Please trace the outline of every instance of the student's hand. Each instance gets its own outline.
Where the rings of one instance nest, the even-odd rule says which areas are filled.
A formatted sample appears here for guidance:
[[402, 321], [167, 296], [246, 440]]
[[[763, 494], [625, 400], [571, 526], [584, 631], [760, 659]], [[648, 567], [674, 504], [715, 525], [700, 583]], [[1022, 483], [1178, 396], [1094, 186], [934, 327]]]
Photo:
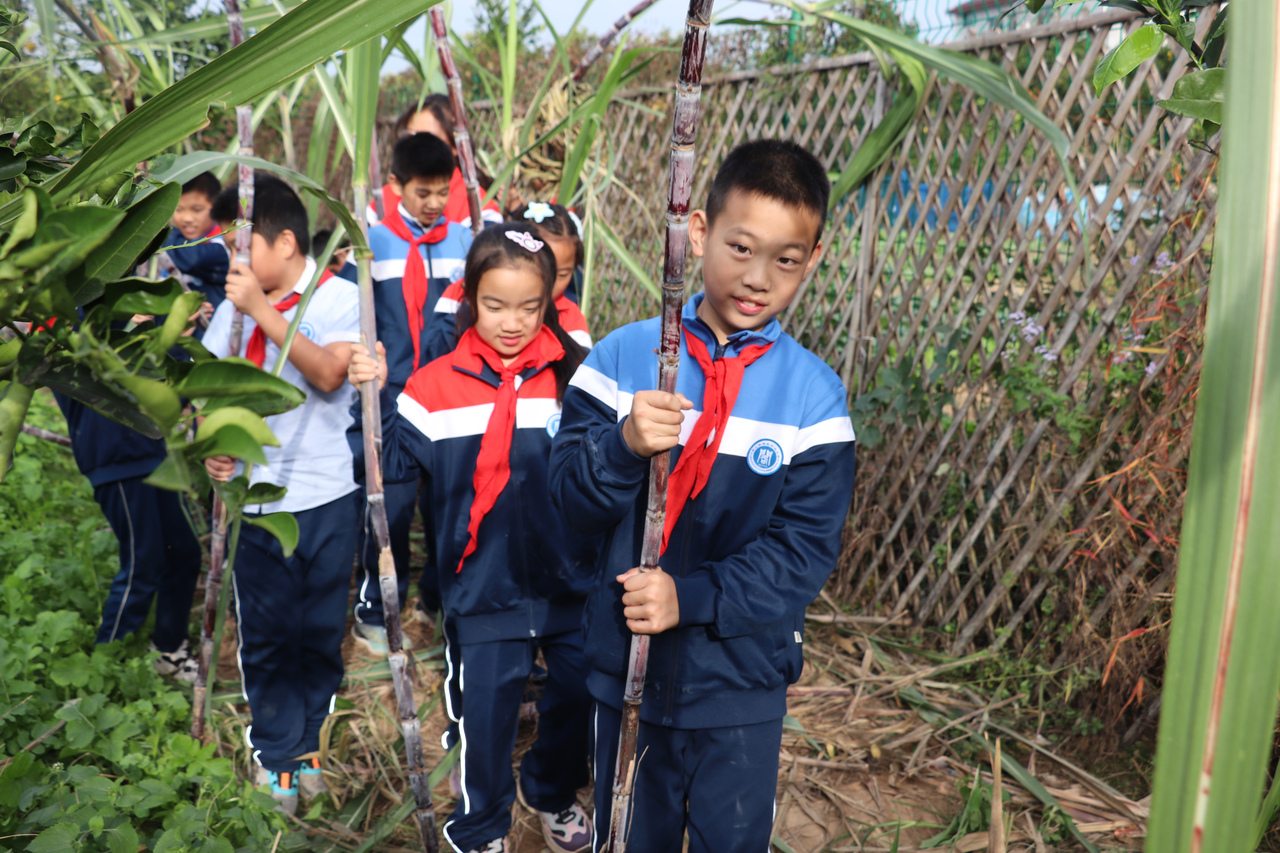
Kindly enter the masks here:
[[362, 383], [377, 378], [379, 391], [385, 386], [387, 377], [387, 368], [385, 356], [385, 348], [379, 341], [376, 345], [377, 360], [370, 356], [366, 348], [360, 344], [351, 344], [352, 355], [348, 367], [348, 380], [358, 388]]
[[671, 576], [660, 569], [649, 572], [641, 572], [639, 568], [633, 568], [624, 574], [617, 576], [616, 580], [623, 585], [625, 591], [621, 598], [628, 627], [635, 634], [657, 634], [679, 625], [679, 604], [675, 585]]
[[130, 322], [137, 325], [153, 320], [155, 316], [148, 314], [135, 314], [131, 317]]
[[212, 317], [215, 309], [208, 301], [202, 303], [200, 307], [189, 319], [195, 322], [199, 318], [203, 318], [206, 324]]
[[272, 308], [257, 278], [248, 265], [240, 262], [232, 262], [226, 280], [225, 292], [228, 299], [244, 314], [256, 319], [260, 312]]
[[684, 419], [683, 410], [691, 410], [694, 404], [681, 394], [672, 394], [655, 390], [646, 390], [635, 394], [630, 415], [624, 422], [622, 429], [624, 441], [635, 455], [647, 458], [675, 447], [678, 443], [681, 426]]
[[205, 459], [205, 464], [206, 470], [213, 479], [223, 482], [229, 481], [235, 474], [236, 461], [235, 458], [227, 456], [216, 456]]

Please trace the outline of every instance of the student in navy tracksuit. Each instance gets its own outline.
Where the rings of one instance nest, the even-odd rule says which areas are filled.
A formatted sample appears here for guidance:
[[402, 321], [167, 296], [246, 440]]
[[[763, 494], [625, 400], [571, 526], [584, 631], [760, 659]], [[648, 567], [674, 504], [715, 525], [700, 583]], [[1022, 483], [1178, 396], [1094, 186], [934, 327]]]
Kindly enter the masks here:
[[189, 651], [189, 620], [201, 562], [201, 550], [178, 493], [147, 485], [144, 481], [166, 457], [164, 441], [145, 436], [98, 413], [83, 404], [59, 394], [55, 398], [66, 417], [76, 465], [93, 486], [94, 495], [119, 542], [120, 566], [107, 597], [96, 643], [116, 641], [142, 628], [154, 599], [157, 608], [151, 646], [161, 653], [156, 665], [158, 672], [188, 681], [195, 680], [196, 660]]
[[[386, 346], [390, 385], [397, 394], [414, 371], [429, 361], [423, 350], [423, 335], [427, 319], [447, 285], [461, 276], [472, 237], [470, 230], [443, 218], [454, 161], [447, 144], [427, 132], [402, 138], [393, 148], [392, 185], [401, 199], [395, 210], [386, 211], [381, 223], [369, 231], [369, 243], [374, 255], [372, 269], [378, 337]], [[379, 655], [387, 651], [375, 544], [366, 524], [361, 526], [361, 572], [353, 632], [363, 647]], [[401, 606], [405, 604], [409, 572], [409, 531], [419, 490], [417, 480], [400, 482], [387, 477], [384, 488], [393, 555], [396, 564]], [[423, 586], [425, 610], [434, 614], [440, 604], [432, 586]], [[427, 524], [428, 546], [432, 534]]]
[[[818, 256], [830, 185], [818, 160], [793, 143], [766, 141], [743, 144], [730, 153], [714, 180], [706, 210], [692, 212], [688, 234], [694, 255], [703, 258], [704, 291], [685, 305], [677, 395], [651, 390], [657, 387], [659, 319], [623, 326], [598, 343], [572, 380], [552, 454], [552, 495], [565, 516], [582, 532], [607, 534], [607, 545], [584, 620], [594, 718], [597, 821], [608, 815], [631, 633], [652, 634], [640, 720], [637, 771], [628, 850], [640, 853], [679, 851], [687, 830], [690, 853], [764, 851], [769, 848], [786, 688], [801, 675], [804, 608], [816, 597], [836, 563], [853, 485], [854, 438], [841, 381], [830, 368], [781, 330], [778, 320]], [[650, 456], [672, 450], [664, 545], [659, 571], [638, 573]]]
[[[319, 749], [321, 729], [343, 676], [341, 649], [360, 510], [358, 489], [352, 475], [353, 458], [345, 437], [356, 392], [345, 380], [352, 342], [359, 341], [357, 285], [326, 274], [311, 297], [280, 376], [306, 393], [306, 400], [295, 409], [265, 418], [280, 446], [264, 448], [267, 464], [254, 466], [250, 482], [286, 487], [283, 497], [247, 511], [235, 560], [234, 577], [242, 684], [253, 718], [245, 734], [257, 766], [257, 784], [269, 785], [283, 812], [296, 812], [299, 792], [311, 797], [325, 789], [317, 759], [303, 756]], [[293, 189], [276, 177], [256, 175], [250, 264], [233, 263], [227, 281], [227, 299], [213, 317], [203, 343], [216, 357], [243, 356], [269, 371], [275, 366], [288, 326], [296, 314], [300, 295], [315, 275], [316, 263], [307, 255], [310, 234], [305, 209]], [[291, 512], [300, 529], [297, 550], [286, 556], [274, 535], [254, 523], [254, 516], [278, 511]], [[205, 460], [211, 476], [224, 481], [244, 471], [239, 462], [226, 456]], [[237, 307], [244, 313], [241, 349], [232, 353], [229, 338], [232, 315]]]
[[[220, 227], [212, 217], [213, 206], [221, 191], [220, 181], [211, 173], [203, 172], [184, 184], [169, 234], [162, 245], [159, 255], [161, 272], [178, 278], [190, 288], [203, 294], [208, 305], [206, 320], [225, 298], [225, 281], [229, 264], [229, 254]], [[198, 324], [195, 336], [202, 337], [203, 331]], [[207, 239], [195, 245], [185, 245], [203, 239]]]
[[[553, 295], [560, 325], [574, 340], [588, 350], [593, 344], [585, 318], [576, 301], [570, 298], [569, 289], [581, 271], [584, 254], [577, 218], [562, 206], [536, 202], [521, 208], [514, 220], [525, 220], [526, 225], [535, 226], [540, 238], [550, 246], [556, 259], [556, 277]], [[435, 304], [433, 315], [427, 324], [424, 334], [425, 361], [433, 360], [453, 350], [458, 340], [459, 324], [466, 325], [470, 321], [465, 312], [459, 316], [459, 310], [463, 303], [463, 282], [459, 280], [449, 285]]]
[[[588, 783], [587, 744], [588, 701], [580, 630], [583, 597], [590, 582], [592, 551], [588, 543], [570, 533], [547, 493], [547, 455], [560, 418], [559, 398], [584, 352], [558, 325], [551, 295], [556, 265], [550, 249], [518, 223], [504, 223], [479, 235], [467, 259], [466, 297], [475, 319], [453, 352], [416, 371], [397, 399], [383, 388], [383, 460], [389, 480], [422, 474], [436, 533], [434, 563], [439, 579], [447, 635], [447, 710], [461, 731], [461, 800], [442, 830], [455, 851], [504, 852], [515, 790], [510, 765], [524, 688], [540, 649], [549, 673], [539, 705], [538, 738], [523, 760], [519, 785], [521, 799], [539, 815], [546, 843], [555, 851], [584, 851], [590, 842], [590, 821], [576, 802], [576, 791]], [[356, 384], [387, 373], [357, 346], [348, 376]], [[458, 687], [465, 705], [459, 710], [454, 700]]]

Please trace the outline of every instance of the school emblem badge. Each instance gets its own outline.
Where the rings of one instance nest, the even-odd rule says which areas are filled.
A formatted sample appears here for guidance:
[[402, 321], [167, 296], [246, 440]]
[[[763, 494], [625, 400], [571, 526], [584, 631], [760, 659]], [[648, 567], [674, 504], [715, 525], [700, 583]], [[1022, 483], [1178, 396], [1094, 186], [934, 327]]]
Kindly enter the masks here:
[[555, 437], [560, 427], [561, 419], [561, 413], [554, 413], [548, 420], [546, 424], [546, 430], [549, 436], [553, 438]]
[[782, 464], [783, 454], [781, 446], [773, 439], [763, 438], [752, 444], [747, 453], [747, 462], [752, 471], [761, 475], [769, 475], [778, 471]]
[[309, 340], [314, 341], [316, 340], [316, 335], [314, 327], [308, 322], [304, 322], [300, 324], [297, 332]]

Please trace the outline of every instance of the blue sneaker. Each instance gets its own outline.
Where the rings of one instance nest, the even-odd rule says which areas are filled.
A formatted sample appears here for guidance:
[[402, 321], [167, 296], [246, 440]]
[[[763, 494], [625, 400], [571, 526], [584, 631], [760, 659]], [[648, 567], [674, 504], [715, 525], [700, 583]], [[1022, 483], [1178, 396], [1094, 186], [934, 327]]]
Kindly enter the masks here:
[[298, 786], [296, 773], [271, 771], [259, 765], [256, 770], [255, 784], [259, 786], [269, 786], [272, 797], [277, 803], [276, 810], [288, 815], [296, 815], [298, 803]]

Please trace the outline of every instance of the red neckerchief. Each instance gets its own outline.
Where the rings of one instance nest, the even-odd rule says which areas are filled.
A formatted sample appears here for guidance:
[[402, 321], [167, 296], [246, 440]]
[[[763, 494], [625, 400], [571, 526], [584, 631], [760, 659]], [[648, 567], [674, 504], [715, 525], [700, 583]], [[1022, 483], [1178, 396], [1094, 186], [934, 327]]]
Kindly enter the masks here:
[[697, 497], [706, 484], [742, 383], [745, 369], [769, 350], [772, 344], [746, 346], [736, 358], [721, 358], [713, 362], [702, 340], [685, 330], [684, 337], [687, 349], [701, 367], [705, 378], [702, 412], [669, 478], [666, 514], [660, 554], [666, 550], [669, 536], [687, 500]]
[[[267, 339], [266, 334], [260, 325], [256, 325], [251, 334], [245, 349], [245, 357], [261, 368], [264, 364], [267, 346]], [[301, 296], [300, 292], [294, 291], [284, 299], [272, 306], [278, 311], [282, 313], [297, 305]], [[322, 272], [317, 288], [333, 277], [333, 273], [327, 269]]]
[[420, 365], [420, 338], [425, 322], [423, 313], [428, 293], [428, 273], [418, 246], [439, 243], [447, 236], [449, 223], [444, 216], [440, 217], [436, 226], [415, 237], [401, 214], [398, 204], [385, 213], [382, 223], [395, 235], [409, 243], [402, 285], [414, 355], [413, 365], [415, 369]]
[[[442, 215], [448, 220], [455, 223], [470, 226], [470, 208], [466, 185], [460, 168], [456, 167], [450, 180], [448, 201]], [[499, 206], [492, 200], [482, 206], [482, 210], [499, 211]]]
[[514, 380], [522, 371], [556, 361], [564, 356], [564, 348], [548, 327], [543, 326], [533, 341], [521, 351], [509, 365], [503, 365], [501, 356], [480, 338], [473, 326], [462, 335], [452, 357], [452, 364], [467, 370], [479, 370], [482, 361], [499, 373], [501, 379], [493, 409], [482, 437], [473, 478], [474, 498], [470, 509], [468, 527], [469, 539], [455, 571], [460, 572], [466, 558], [476, 550], [478, 529], [485, 515], [492, 509], [510, 477], [510, 453], [516, 418], [518, 390]]
[[205, 239], [211, 240], [223, 234], [221, 226], [215, 223], [209, 233], [205, 235]]

